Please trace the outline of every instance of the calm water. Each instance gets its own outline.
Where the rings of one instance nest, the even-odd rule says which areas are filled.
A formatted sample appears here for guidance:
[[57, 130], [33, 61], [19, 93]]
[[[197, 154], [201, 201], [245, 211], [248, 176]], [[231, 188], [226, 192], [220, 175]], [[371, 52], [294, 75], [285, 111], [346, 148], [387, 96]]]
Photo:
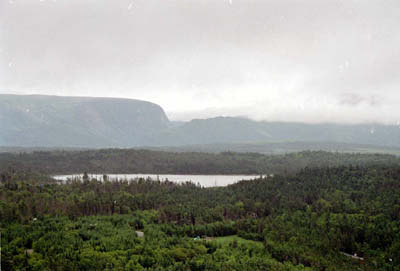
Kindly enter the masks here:
[[[224, 186], [235, 183], [241, 180], [249, 180], [254, 179], [259, 177], [259, 175], [255, 176], [256, 175], [173, 175], [163, 174], [159, 175], [155, 174], [106, 174], [110, 180], [120, 179], [125, 180], [129, 180], [139, 178], [150, 178], [156, 180], [164, 181], [168, 179], [169, 181], [179, 183], [190, 181], [194, 183], [200, 183], [200, 185], [205, 187]], [[76, 174], [72, 175], [63, 175], [53, 176], [56, 180], [64, 181], [75, 178], [84, 176], [82, 174]], [[89, 178], [95, 178], [99, 180], [103, 179], [103, 174], [89, 174]]]

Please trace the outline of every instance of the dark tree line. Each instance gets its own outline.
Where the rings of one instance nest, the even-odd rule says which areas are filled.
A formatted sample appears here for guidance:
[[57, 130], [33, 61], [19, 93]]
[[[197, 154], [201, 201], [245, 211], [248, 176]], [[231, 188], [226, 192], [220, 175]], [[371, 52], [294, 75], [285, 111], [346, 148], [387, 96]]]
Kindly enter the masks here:
[[4, 171], [11, 167], [21, 169], [47, 174], [72, 174], [85, 172], [102, 174], [121, 173], [184, 174], [281, 174], [294, 173], [305, 167], [320, 167], [350, 165], [400, 165], [400, 159], [392, 155], [382, 154], [366, 154], [338, 153], [318, 151], [309, 151], [279, 155], [264, 155], [256, 153], [236, 153], [232, 152], [212, 153], [188, 152], [169, 152], [131, 149], [106, 149], [102, 150], [70, 151], [55, 151], [12, 154], [13, 153], [0, 153], [0, 170]]

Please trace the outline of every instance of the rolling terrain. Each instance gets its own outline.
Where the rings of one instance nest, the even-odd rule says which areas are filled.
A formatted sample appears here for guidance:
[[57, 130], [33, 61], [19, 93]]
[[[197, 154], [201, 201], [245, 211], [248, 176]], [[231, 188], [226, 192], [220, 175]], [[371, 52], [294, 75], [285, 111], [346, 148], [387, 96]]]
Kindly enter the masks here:
[[366, 124], [349, 125], [328, 123], [322, 124], [315, 124], [280, 122], [254, 121], [249, 119], [236, 117], [218, 117], [206, 119], [195, 119], [188, 122], [182, 122], [170, 121], [162, 108], [154, 103], [129, 99], [48, 96], [40, 95], [0, 95], [0, 146], [7, 147], [54, 147], [95, 148], [116, 147], [120, 148], [133, 147], [163, 147], [167, 146], [176, 147], [202, 145], [214, 145], [217, 150], [229, 146], [228, 150], [237, 151], [245, 146], [244, 150], [271, 153], [277, 153], [307, 150], [326, 150], [358, 152], [380, 152], [393, 148], [395, 154], [400, 146], [400, 125]]

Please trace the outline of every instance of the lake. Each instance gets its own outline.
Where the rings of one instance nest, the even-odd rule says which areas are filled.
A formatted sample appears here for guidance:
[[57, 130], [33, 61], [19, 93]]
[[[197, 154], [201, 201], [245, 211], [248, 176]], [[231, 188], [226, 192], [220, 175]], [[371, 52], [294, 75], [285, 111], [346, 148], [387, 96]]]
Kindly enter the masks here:
[[[190, 181], [196, 184], [200, 182], [200, 186], [207, 187], [226, 186], [237, 182], [243, 180], [249, 180], [254, 179], [259, 177], [261, 175], [184, 175], [156, 174], [106, 174], [110, 180], [128, 180], [140, 178], [150, 178], [153, 180], [157, 180], [164, 181], [168, 179], [169, 181], [177, 183], [187, 182]], [[84, 174], [74, 174], [72, 175], [63, 175], [53, 176], [53, 178], [57, 180], [64, 181], [75, 178], [81, 178]], [[103, 174], [87, 174], [91, 178], [95, 178], [99, 180], [103, 180]]]

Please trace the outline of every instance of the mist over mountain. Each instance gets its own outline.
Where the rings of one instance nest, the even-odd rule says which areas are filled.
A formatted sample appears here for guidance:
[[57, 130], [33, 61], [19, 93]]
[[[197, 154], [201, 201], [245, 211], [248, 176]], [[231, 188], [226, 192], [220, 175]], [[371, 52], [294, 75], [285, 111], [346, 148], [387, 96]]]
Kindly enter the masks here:
[[0, 95], [0, 145], [7, 146], [42, 146], [107, 147], [116, 146], [121, 147], [136, 146], [148, 143], [148, 138], [159, 131], [167, 129], [170, 123], [162, 108], [155, 104], [143, 101], [128, 99], [104, 98], [74, 97], [66, 97], [35, 95], [22, 96], [16, 95]]
[[[67, 97], [36, 95], [0, 95], [0, 146], [47, 147], [105, 147], [178, 146], [202, 144], [221, 144], [270, 142], [282, 144], [286, 142], [330, 142], [400, 147], [400, 127], [395, 125], [369, 124], [348, 125], [334, 124], [315, 124], [280, 122], [260, 122], [244, 118], [230, 117], [218, 117], [206, 119], [195, 119], [188, 122], [180, 122], [170, 121], [161, 107], [153, 103], [138, 100], [110, 98]], [[311, 148], [309, 143], [306, 148]]]
[[115, 1], [105, 0], [27, 1], [9, 0], [0, 2], [0, 93], [62, 95], [66, 96], [117, 97], [132, 98], [160, 103], [171, 119], [189, 121], [194, 118], [207, 118], [223, 115], [231, 116], [244, 115], [253, 119], [315, 123], [325, 122], [358, 123], [370, 121], [394, 124], [400, 120], [400, 54], [398, 49], [400, 45], [400, 0], [375, 1], [263, 0], [184, 0], [127, 0]]
[[335, 142], [389, 146], [400, 146], [400, 126], [376, 124], [361, 124], [355, 125], [324, 123], [325, 124], [313, 124], [286, 122], [273, 122], [255, 121], [243, 118], [225, 117], [218, 117], [207, 119], [196, 119], [176, 128], [170, 130], [162, 136], [165, 143], [166, 140], [169, 146], [176, 144], [176, 138], [179, 138], [179, 144], [202, 144], [217, 143], [240, 142], [290, 142], [294, 141], [313, 142]]

